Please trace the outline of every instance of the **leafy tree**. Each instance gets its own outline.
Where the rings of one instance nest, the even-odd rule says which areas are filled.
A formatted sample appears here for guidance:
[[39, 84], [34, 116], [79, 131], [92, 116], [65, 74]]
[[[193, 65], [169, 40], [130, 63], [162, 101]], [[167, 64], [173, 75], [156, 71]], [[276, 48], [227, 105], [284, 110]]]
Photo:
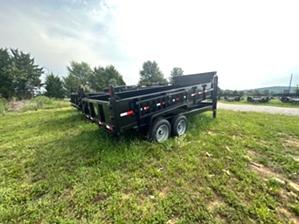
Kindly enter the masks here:
[[140, 76], [139, 85], [149, 85], [155, 83], [167, 83], [167, 81], [164, 77], [163, 73], [160, 70], [157, 63], [154, 61], [147, 61], [143, 63], [143, 68], [140, 72]]
[[56, 76], [52, 73], [50, 74], [48, 74], [46, 78], [45, 85], [46, 92], [45, 95], [49, 97], [58, 98], [64, 98], [63, 82], [62, 81], [58, 76]]
[[79, 86], [83, 86], [87, 87], [89, 83], [90, 76], [92, 75], [92, 70], [89, 65], [85, 62], [78, 63], [78, 62], [71, 61], [70, 64], [70, 66], [67, 66], [67, 69], [69, 73], [68, 76], [63, 78], [63, 87], [67, 93], [74, 92], [76, 92]]
[[89, 77], [88, 82], [89, 80], [89, 85], [93, 91], [103, 91], [104, 88], [108, 87], [109, 84], [111, 84], [115, 86], [118, 86], [125, 85], [125, 83], [122, 77], [122, 76], [116, 69], [113, 65], [109, 65], [104, 68], [100, 66], [94, 68], [94, 69], [91, 76]]
[[15, 92], [18, 99], [30, 98], [32, 96], [33, 92], [34, 89], [41, 86], [41, 83], [40, 76], [44, 73], [43, 68], [36, 65], [33, 58], [31, 58], [31, 55], [18, 50], [18, 49], [15, 50], [11, 49], [12, 56], [11, 59], [11, 65], [9, 69], [7, 71], [12, 78]]
[[122, 76], [116, 69], [113, 65], [109, 65], [104, 68], [100, 66], [96, 67], [92, 70], [87, 63], [83, 62], [79, 63], [72, 61], [70, 67], [67, 67], [69, 74], [68, 76], [64, 78], [64, 82], [63, 86], [67, 92], [76, 91], [79, 86], [83, 87], [87, 91], [93, 91], [100, 92], [110, 84], [112, 84], [116, 86], [125, 85], [125, 83]]
[[105, 78], [104, 80], [105, 73], [105, 69], [103, 67], [99, 66], [98, 67], [94, 67], [94, 68], [91, 75], [88, 80], [88, 82], [92, 91], [101, 92], [106, 87]]
[[88, 85], [88, 80], [89, 78], [92, 74], [92, 70], [89, 65], [85, 62], [78, 63], [78, 62], [71, 61], [71, 63], [70, 68], [68, 65], [67, 67], [69, 74], [69, 76], [72, 76], [78, 79], [81, 85]]
[[13, 78], [9, 72], [8, 72], [10, 69], [12, 64], [11, 57], [7, 49], [2, 49], [1, 47], [0, 52], [0, 97], [4, 97], [4, 98], [8, 99], [14, 96], [15, 95], [14, 90], [13, 82]]
[[68, 77], [63, 77], [63, 87], [65, 91], [65, 92], [69, 93], [73, 92], [77, 92], [78, 88], [80, 85], [80, 81], [77, 77], [70, 75], [66, 76]]
[[109, 86], [110, 84], [114, 86], [119, 86], [117, 84], [117, 80], [113, 78], [109, 80]]
[[183, 75], [184, 71], [183, 72], [182, 68], [178, 67], [174, 67], [171, 72], [169, 79], [169, 82], [172, 83], [173, 83], [173, 77], [178, 76], [179, 76]]
[[[127, 85], [126, 84], [123, 79], [122, 76], [116, 69], [113, 65], [108, 65], [110, 66], [105, 67], [104, 74], [104, 78], [106, 86], [104, 87], [106, 87], [110, 84], [119, 85], [117, 86], [125, 85]], [[109, 83], [112, 81], [114, 83]]]

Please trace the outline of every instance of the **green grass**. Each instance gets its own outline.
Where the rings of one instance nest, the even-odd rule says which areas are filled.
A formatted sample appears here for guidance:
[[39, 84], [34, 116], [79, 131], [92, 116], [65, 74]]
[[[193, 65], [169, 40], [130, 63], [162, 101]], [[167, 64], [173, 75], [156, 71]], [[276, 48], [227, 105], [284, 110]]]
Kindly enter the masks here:
[[299, 108], [299, 104], [290, 103], [286, 103], [282, 102], [278, 99], [272, 99], [267, 103], [258, 102], [256, 103], [252, 102], [248, 102], [246, 99], [246, 97], [244, 97], [244, 100], [238, 101], [234, 101], [230, 102], [226, 100], [222, 99], [217, 102], [219, 102], [223, 103], [236, 104], [246, 104], [251, 105], [268, 106], [286, 107], [295, 108]]
[[298, 205], [299, 193], [295, 188], [299, 181], [298, 173], [299, 169], [298, 157], [299, 153], [299, 117], [241, 112], [225, 111], [219, 110], [217, 119], [213, 119], [210, 112], [190, 117], [188, 133], [180, 138], [172, 138], [162, 144], [151, 143], [143, 140], [137, 135], [129, 134], [116, 138], [104, 132], [95, 125], [85, 121], [74, 108], [61, 108], [36, 111], [18, 114], [10, 114], [0, 117], [0, 223], [256, 223], [286, 223], [299, 220], [299, 209]]

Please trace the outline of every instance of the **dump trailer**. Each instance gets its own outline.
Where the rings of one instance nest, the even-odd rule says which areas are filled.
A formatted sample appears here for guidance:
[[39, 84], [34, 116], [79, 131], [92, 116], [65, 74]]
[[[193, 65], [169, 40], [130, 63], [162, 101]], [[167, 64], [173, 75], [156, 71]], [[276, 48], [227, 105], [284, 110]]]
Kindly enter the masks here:
[[252, 102], [256, 103], [259, 102], [264, 103], [268, 103], [272, 98], [268, 96], [248, 96], [247, 99], [248, 102]]
[[279, 98], [278, 99], [282, 102], [287, 103], [299, 104], [299, 91], [296, 93], [290, 93], [280, 94], [276, 94], [272, 95]]
[[199, 113], [207, 111], [213, 111], [213, 117], [216, 118], [217, 102], [217, 93], [218, 79], [217, 72], [202, 73], [179, 76], [173, 78], [174, 81], [172, 85], [167, 85], [116, 92], [114, 87], [111, 84], [108, 89], [108, 93], [87, 96], [82, 99], [82, 111], [89, 120], [94, 122], [107, 131], [114, 134], [119, 135], [131, 129], [144, 133], [150, 140], [161, 142], [165, 141], [171, 136], [180, 136], [186, 132], [188, 125], [187, 119], [185, 115]]

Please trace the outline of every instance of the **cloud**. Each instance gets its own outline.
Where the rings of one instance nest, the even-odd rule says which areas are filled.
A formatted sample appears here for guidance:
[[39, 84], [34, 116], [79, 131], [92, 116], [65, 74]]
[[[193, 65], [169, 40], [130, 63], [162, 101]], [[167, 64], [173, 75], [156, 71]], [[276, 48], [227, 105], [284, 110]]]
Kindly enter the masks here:
[[66, 66], [72, 61], [85, 61], [92, 66], [113, 64], [121, 73], [128, 84], [134, 84], [139, 80], [138, 72], [145, 60], [156, 60], [165, 76], [169, 76], [171, 69], [178, 66], [182, 67], [186, 74], [217, 70], [222, 88], [241, 89], [259, 87], [263, 85], [277, 85], [285, 83], [292, 72], [295, 80], [299, 76], [297, 54], [299, 50], [298, 40], [299, 34], [296, 30], [296, 10], [297, 2], [291, 0], [286, 2], [265, 0], [261, 1], [254, 0], [245, 2], [233, 0], [223, 1], [160, 1], [156, 0], [146, 1], [129, 0], [125, 1], [112, 0], [103, 1], [89, 0], [57, 1], [19, 1], [0, 2], [0, 28], [2, 32], [0, 39], [1, 46], [19, 48], [24, 51], [31, 52], [39, 64], [62, 76], [67, 74]]

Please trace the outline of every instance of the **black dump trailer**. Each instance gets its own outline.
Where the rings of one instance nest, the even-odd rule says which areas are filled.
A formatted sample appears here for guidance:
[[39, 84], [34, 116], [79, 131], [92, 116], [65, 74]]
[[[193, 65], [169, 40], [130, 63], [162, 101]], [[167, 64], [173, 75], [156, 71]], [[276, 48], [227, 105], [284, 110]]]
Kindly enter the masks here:
[[293, 93], [277, 94], [272, 95], [276, 97], [278, 97], [279, 98], [281, 102], [286, 103], [291, 103], [299, 105], [299, 90], [297, 93]]
[[[216, 72], [203, 73], [179, 76], [173, 78], [174, 81], [172, 85], [168, 85], [142, 88], [117, 92], [111, 84], [108, 89], [108, 93], [103, 93], [92, 95], [87, 95], [80, 100], [79, 104], [83, 107], [80, 108], [86, 117], [109, 132], [119, 135], [131, 129], [134, 129], [145, 134], [151, 140], [161, 142], [165, 141], [171, 136], [180, 136], [186, 132], [188, 125], [187, 119], [185, 115], [199, 113], [207, 111], [213, 111], [213, 117], [216, 118], [217, 102], [217, 97], [218, 77]], [[77, 105], [73, 98], [71, 100], [73, 104]]]
[[247, 99], [248, 102], [252, 102], [256, 103], [260, 102], [261, 103], [268, 103], [272, 98], [268, 96], [248, 96]]

